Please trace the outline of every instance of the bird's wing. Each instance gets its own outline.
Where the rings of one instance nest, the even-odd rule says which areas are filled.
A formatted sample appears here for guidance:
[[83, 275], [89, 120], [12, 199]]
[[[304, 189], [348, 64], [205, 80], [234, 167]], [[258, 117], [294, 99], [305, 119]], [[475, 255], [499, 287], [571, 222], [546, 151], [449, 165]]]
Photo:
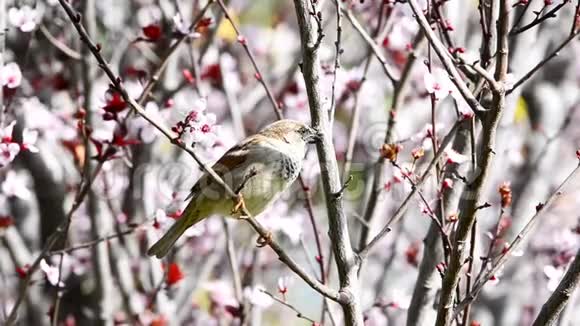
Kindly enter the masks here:
[[[224, 178], [228, 173], [245, 166], [248, 161], [251, 160], [251, 155], [250, 148], [260, 142], [264, 140], [262, 135], [257, 134], [247, 138], [242, 142], [229, 149], [212, 167], [212, 168], [224, 181], [235, 191], [236, 180], [234, 180], [228, 176]], [[195, 198], [201, 191], [205, 187], [214, 187], [219, 186], [207, 172], [202, 175], [202, 176], [191, 189], [191, 194], [185, 199]]]

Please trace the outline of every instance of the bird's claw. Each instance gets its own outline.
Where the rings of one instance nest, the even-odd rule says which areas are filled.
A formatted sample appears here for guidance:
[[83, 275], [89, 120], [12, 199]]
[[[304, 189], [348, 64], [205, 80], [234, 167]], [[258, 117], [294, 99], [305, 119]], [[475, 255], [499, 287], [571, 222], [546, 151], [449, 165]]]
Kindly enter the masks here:
[[240, 194], [238, 194], [236, 199], [234, 199], [234, 206], [231, 212], [232, 215], [237, 217], [239, 218], [243, 218], [245, 217], [244, 212], [246, 209], [245, 202], [243, 196]]
[[257, 246], [258, 248], [262, 248], [271, 244], [273, 239], [273, 235], [272, 232], [268, 231], [267, 232], [265, 235], [259, 237], [256, 242], [257, 242]]

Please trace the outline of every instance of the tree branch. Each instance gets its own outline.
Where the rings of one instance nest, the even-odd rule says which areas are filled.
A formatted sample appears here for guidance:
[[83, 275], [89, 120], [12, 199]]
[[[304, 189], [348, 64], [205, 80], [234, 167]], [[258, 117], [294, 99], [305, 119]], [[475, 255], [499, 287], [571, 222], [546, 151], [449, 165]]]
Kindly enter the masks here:
[[525, 74], [516, 82], [514, 84], [511, 89], [507, 90], [506, 95], [510, 94], [519, 87], [532, 77], [535, 73], [545, 66], [548, 62], [554, 58], [559, 55], [560, 51], [565, 47], [572, 41], [580, 34], [580, 30], [576, 30], [567, 37], [560, 45]]
[[[132, 98], [128, 94], [122, 83], [121, 79], [114, 74], [100, 52], [100, 48], [93, 42], [80, 21], [80, 16], [71, 6], [66, 0], [59, 0], [59, 2], [66, 12], [82, 40], [88, 47], [98, 62], [100, 67], [108, 77], [125, 102], [134, 110], [153, 126], [157, 129], [176, 146], [187, 152], [206, 173], [220, 186], [225, 190], [228, 196], [235, 200], [238, 198], [234, 191], [219, 177], [214, 170], [203, 162], [190, 146], [185, 144], [177, 139], [173, 132], [156, 120], [148, 113]], [[274, 239], [270, 239], [267, 243], [276, 253], [281, 261], [285, 264], [315, 290], [321, 294], [337, 302], [342, 303], [351, 302], [347, 295], [338, 292], [321, 283], [311, 276], [288, 255]], [[247, 221], [261, 237], [266, 238], [271, 236], [266, 228], [261, 225], [245, 208], [241, 211], [247, 217]]]
[[[505, 94], [503, 90], [508, 68], [508, 57], [509, 5], [508, 0], [500, 0], [500, 10], [497, 28], [497, 50], [498, 48], [496, 67], [494, 78], [500, 84], [501, 90], [493, 92], [493, 107], [487, 114], [487, 119], [483, 120], [482, 137], [480, 152], [479, 169], [473, 181], [468, 184], [463, 192], [460, 207], [460, 213], [453, 246], [448, 268], [444, 276], [436, 323], [435, 326], [449, 326], [452, 320], [453, 303], [456, 295], [456, 291], [464, 261], [463, 260], [467, 240], [475, 220], [478, 206], [490, 171], [494, 153], [496, 133], [500, 118], [505, 106]], [[411, 4], [416, 0], [410, 0]]]
[[[409, 55], [400, 79], [395, 84], [395, 88], [393, 94], [393, 102], [388, 114], [388, 121], [384, 141], [385, 144], [390, 144], [394, 142], [395, 129], [397, 115], [399, 110], [403, 105], [411, 78], [412, 72], [425, 39], [424, 33], [419, 32], [413, 43], [413, 50]], [[371, 223], [376, 209], [378, 198], [383, 187], [382, 183], [384, 178], [384, 168], [385, 158], [380, 156], [374, 166], [372, 189], [363, 214], [363, 220], [367, 223]], [[370, 228], [362, 228], [358, 247], [361, 252], [367, 244], [370, 232]]]
[[485, 110], [470, 91], [455, 67], [448, 51], [435, 34], [418, 4], [416, 0], [409, 0], [408, 2], [415, 15], [416, 19], [439, 58], [445, 69], [450, 76], [451, 81], [455, 84], [462, 96], [475, 114], [481, 117], [485, 111]]
[[375, 41], [366, 31], [351, 11], [343, 7], [342, 6], [342, 11], [346, 16], [350, 23], [368, 45], [371, 49], [377, 59], [381, 64], [382, 69], [387, 77], [391, 82], [394, 88], [398, 80], [394, 76], [385, 57], [383, 56], [382, 51]]
[[532, 326], [554, 325], [557, 321], [560, 314], [565, 307], [573, 293], [580, 284], [580, 249], [579, 249], [574, 259], [570, 265], [566, 273], [556, 289], [542, 307], [539, 314], [534, 322]]
[[411, 199], [417, 192], [419, 188], [427, 179], [436, 163], [442, 156], [446, 147], [449, 145], [461, 121], [457, 121], [448, 133], [443, 139], [439, 148], [436, 152], [425, 170], [415, 185], [391, 218], [389, 220], [377, 235], [364, 247], [359, 252], [360, 259], [365, 259], [373, 248], [377, 245], [379, 241], [391, 231], [391, 225], [397, 222], [404, 214]]
[[357, 273], [359, 265], [359, 261], [351, 246], [347, 220], [344, 211], [341, 193], [342, 184], [340, 178], [334, 147], [332, 143], [328, 113], [323, 111], [320, 102], [320, 96], [318, 87], [319, 77], [318, 46], [315, 37], [315, 33], [308, 8], [308, 0], [294, 0], [301, 40], [303, 61], [301, 66], [307, 91], [313, 128], [319, 131], [322, 136], [321, 140], [316, 144], [321, 172], [321, 177], [326, 200], [329, 223], [329, 235], [331, 239], [339, 276], [340, 290], [349, 298], [348, 302], [343, 302], [342, 306], [346, 325], [363, 325], [362, 308], [360, 304], [360, 286]]
[[520, 232], [516, 236], [510, 244], [495, 261], [491, 267], [475, 281], [472, 291], [458, 304], [454, 311], [454, 315], [457, 315], [464, 307], [472, 302], [476, 299], [478, 294], [490, 278], [503, 266], [514, 251], [519, 248], [524, 239], [527, 237], [537, 222], [539, 218], [562, 194], [564, 188], [580, 174], [580, 163], [566, 178], [543, 204], [539, 206], [536, 212]]

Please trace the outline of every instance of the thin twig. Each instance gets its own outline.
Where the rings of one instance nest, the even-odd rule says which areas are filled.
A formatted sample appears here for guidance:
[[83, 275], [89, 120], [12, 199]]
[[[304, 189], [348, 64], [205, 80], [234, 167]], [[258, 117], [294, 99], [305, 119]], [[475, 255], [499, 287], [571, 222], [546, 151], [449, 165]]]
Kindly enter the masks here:
[[[238, 38], [238, 42], [242, 45], [250, 60], [257, 75], [258, 80], [265, 90], [268, 98], [272, 105], [274, 112], [279, 120], [284, 118], [279, 105], [275, 98], [271, 89], [265, 79], [265, 77], [261, 71], [245, 37], [241, 33], [236, 23], [232, 19], [225, 5], [222, 0], [217, 0], [222, 12], [231, 25]], [[310, 221], [312, 226], [318, 253], [321, 276], [320, 280], [322, 284], [326, 283], [324, 267], [322, 260], [323, 255], [319, 232], [317, 224], [312, 207], [313, 206], [309, 188], [306, 184], [301, 173], [298, 178], [298, 179], [304, 192], [307, 211], [308, 212]]]
[[569, 0], [562, 0], [564, 1], [555, 6], [551, 10], [540, 16], [541, 12], [548, 6], [546, 4], [538, 13], [536, 18], [531, 22], [521, 27], [514, 27], [509, 33], [510, 37], [524, 32], [538, 25], [544, 21], [550, 18], [555, 18], [557, 12], [567, 4], [569, 3]]
[[[509, 46], [508, 38], [509, 26], [509, 11], [510, 5], [508, 0], [500, 0], [500, 8], [497, 29], [497, 44], [496, 67], [494, 77], [501, 86], [501, 90], [493, 92], [492, 108], [482, 121], [483, 129], [480, 152], [481, 156], [479, 170], [473, 181], [466, 185], [460, 205], [460, 216], [458, 220], [453, 249], [443, 281], [435, 326], [449, 326], [452, 320], [452, 309], [459, 283], [460, 275], [464, 262], [463, 257], [466, 247], [467, 239], [475, 221], [480, 199], [491, 169], [494, 154], [496, 133], [500, 119], [505, 107], [505, 92], [503, 92], [503, 86], [507, 78]], [[413, 4], [416, 0], [408, 0]]]
[[302, 319], [303, 319], [313, 324], [313, 325], [318, 323], [315, 320], [310, 318], [306, 316], [302, 313], [296, 308], [295, 307], [284, 300], [278, 298], [274, 295], [267, 291], [263, 289], [260, 289], [260, 291], [269, 296], [274, 300], [279, 303], [288, 308], [292, 310], [296, 313], [296, 317]]
[[324, 256], [322, 250], [322, 245], [319, 232], [317, 223], [314, 214], [313, 205], [311, 196], [310, 187], [306, 185], [304, 180], [300, 175], [299, 181], [303, 189], [305, 197], [305, 207], [307, 211], [313, 230], [313, 235], [314, 237], [318, 255], [317, 254], [316, 260], [319, 266], [320, 280], [322, 284], [326, 284], [326, 274], [324, 264]]
[[[360, 123], [359, 119], [361, 108], [360, 101], [361, 95], [361, 91], [367, 79], [367, 75], [373, 58], [372, 54], [373, 54], [371, 46], [367, 44], [367, 50], [366, 61], [363, 69], [363, 73], [358, 86], [354, 94], [354, 98], [353, 113], [350, 120], [349, 133], [346, 152], [345, 153], [345, 161], [342, 172], [342, 179], [344, 183], [349, 176], [355, 147], [356, 143], [356, 139]], [[382, 1], [379, 10], [379, 16], [376, 27], [373, 32], [372, 38], [375, 39], [380, 32], [384, 15], [383, 16], [384, 7], [386, 6], [386, 2]]]
[[402, 217], [405, 212], [410, 200], [427, 178], [435, 164], [443, 154], [447, 146], [451, 141], [461, 121], [457, 121], [448, 133], [443, 139], [439, 148], [436, 152], [425, 170], [419, 179], [415, 184], [416, 185], [407, 196], [391, 218], [389, 220], [381, 230], [365, 247], [360, 250], [359, 255], [363, 260], [369, 253], [378, 243], [391, 229], [391, 225], [397, 222]]
[[[520, 10], [520, 14], [514, 19], [513, 28], [511, 29], [517, 28], [519, 25], [522, 19], [529, 8], [532, 1], [526, 1], [526, 2], [523, 9]], [[520, 4], [520, 2], [518, 2], [513, 5], [516, 6]]]
[[[473, 224], [471, 231], [470, 244], [469, 256], [468, 269], [466, 276], [466, 284], [465, 293], [469, 293], [471, 290], [473, 276], [473, 272], [475, 257], [475, 248], [477, 236], [477, 219]], [[465, 309], [464, 309], [462, 321], [462, 325], [467, 326], [469, 322], [470, 317], [471, 305], [466, 305]]]
[[[129, 96], [120, 79], [112, 71], [100, 52], [100, 48], [92, 41], [80, 21], [80, 16], [71, 6], [66, 0], [59, 0], [59, 2], [66, 12], [82, 40], [89, 48], [98, 62], [100, 67], [105, 73], [112, 83], [114, 87], [121, 95], [124, 101], [130, 105], [134, 110], [153, 126], [157, 129], [175, 145], [188, 153], [196, 162], [212, 179], [215, 182], [226, 191], [227, 195], [234, 200], [238, 200], [238, 196], [234, 192], [213, 169], [203, 162], [190, 146], [176, 139], [176, 135], [161, 123], [154, 118], [139, 105], [134, 99]], [[281, 261], [284, 263], [316, 291], [334, 301], [342, 303], [346, 303], [350, 302], [350, 298], [341, 293], [336, 291], [321, 283], [309, 274], [289, 256], [273, 238], [267, 229], [261, 224], [243, 207], [241, 212], [248, 217], [244, 219], [258, 232], [263, 239], [269, 238], [268, 244], [276, 253]]]
[[343, 51], [341, 47], [342, 33], [342, 6], [340, 1], [334, 0], [336, 8], [336, 32], [335, 51], [335, 55], [333, 77], [332, 85], [331, 90], [331, 104], [329, 112], [329, 117], [330, 125], [333, 126], [335, 112], [336, 106], [336, 84], [338, 72], [341, 66], [340, 61], [340, 57]]
[[238, 38], [238, 42], [242, 45], [249, 58], [256, 73], [256, 78], [263, 87], [266, 92], [267, 96], [271, 103], [278, 118], [278, 119], [282, 119], [283, 115], [279, 105], [275, 98], [273, 93], [258, 65], [254, 55], [249, 47], [247, 40], [241, 33], [236, 23], [232, 19], [223, 0], [213, 0], [217, 2], [223, 12], [225, 17], [230, 23], [236, 34]]
[[57, 228], [53, 234], [48, 238], [44, 247], [35, 260], [28, 269], [25, 277], [22, 282], [17, 298], [5, 322], [5, 326], [10, 326], [14, 325], [18, 316], [18, 309], [24, 299], [28, 288], [32, 282], [32, 276], [37, 269], [44, 258], [57, 243], [66, 233], [70, 225], [72, 217], [76, 211], [81, 205], [89, 191], [92, 183], [100, 171], [102, 166], [102, 161], [95, 169], [92, 176], [83, 179], [81, 186], [75, 197], [75, 199], [65, 219]]
[[40, 25], [39, 29], [43, 35], [53, 46], [73, 60], [81, 60], [82, 57], [81, 54], [69, 47], [65, 44], [54, 37], [46, 27], [45, 25]]
[[542, 68], [552, 59], [559, 55], [560, 51], [565, 47], [572, 41], [580, 34], [580, 30], [578, 30], [568, 36], [559, 46], [546, 57], [537, 64], [529, 71], [516, 82], [514, 84], [511, 89], [506, 91], [506, 95], [510, 94], [520, 86], [528, 80], [538, 71]]
[[[392, 104], [388, 113], [388, 117], [387, 128], [385, 132], [384, 143], [389, 144], [393, 143], [395, 139], [395, 128], [397, 120], [398, 111], [402, 108], [409, 86], [413, 69], [418, 60], [417, 59], [425, 40], [424, 33], [419, 32], [416, 36], [413, 43], [413, 50], [409, 53], [408, 58], [399, 80], [395, 85]], [[363, 217], [364, 221], [370, 224], [374, 216], [380, 193], [382, 187], [385, 158], [380, 155], [374, 166], [372, 188], [364, 210]], [[358, 248], [360, 250], [367, 245], [368, 238], [370, 233], [368, 228], [363, 228], [360, 235]]]
[[[7, 7], [6, 0], [0, 0], [0, 69], [3, 69], [5, 62], [6, 38], [7, 28]], [[5, 119], [4, 86], [0, 87], [0, 128], [4, 128]]]
[[131, 226], [126, 230], [109, 235], [100, 237], [96, 239], [86, 242], [74, 245], [63, 249], [51, 251], [46, 254], [48, 256], [60, 255], [65, 254], [70, 254], [71, 252], [83, 249], [90, 248], [98, 244], [103, 242], [107, 242], [110, 240], [122, 237], [126, 235], [134, 233], [138, 229], [143, 225], [135, 225]]
[[[546, 325], [548, 326], [555, 325], [562, 311], [565, 307], [575, 291], [580, 284], [580, 248], [561, 281], [556, 289], [542, 307], [532, 326], [542, 326]], [[569, 306], [573, 309], [575, 307]]]
[[390, 80], [393, 87], [394, 88], [397, 82], [397, 80], [391, 70], [391, 68], [382, 53], [382, 49], [378, 45], [368, 33], [354, 15], [351, 10], [347, 9], [343, 7], [342, 10], [351, 24], [367, 44], [371, 49], [377, 59], [381, 64], [383, 71], [389, 80]]
[[445, 69], [448, 73], [451, 80], [455, 85], [469, 106], [475, 114], [481, 116], [485, 110], [477, 100], [464, 82], [454, 65], [448, 51], [435, 34], [418, 4], [416, 0], [408, 0], [408, 2], [415, 15], [415, 17], [421, 28], [426, 35], [434, 50], [438, 56]]
[[[185, 33], [179, 36], [163, 56], [162, 60], [153, 73], [145, 85], [142, 92], [138, 98], [137, 103], [142, 106], [145, 102], [151, 92], [161, 76], [161, 75], [167, 66], [171, 57], [173, 53], [175, 53], [183, 41], [188, 38], [190, 33], [193, 31], [197, 24], [204, 16], [207, 10], [208, 10], [215, 0], [209, 0], [206, 4], [192, 21], [188, 29], [189, 33]], [[197, 79], [196, 82], [200, 82]]]
[[[242, 307], [244, 299], [242, 289], [242, 280], [241, 280], [238, 262], [232, 235], [230, 231], [228, 223], [225, 218], [222, 218], [222, 223], [226, 239], [226, 250], [228, 262], [232, 276], [233, 283], [234, 287], [234, 291], [236, 299], [239, 303]], [[243, 315], [242, 319], [245, 317]]]
[[475, 300], [477, 296], [483, 287], [492, 276], [496, 274], [499, 269], [503, 266], [514, 251], [518, 249], [522, 242], [529, 234], [539, 219], [557, 199], [563, 194], [563, 190], [571, 181], [575, 179], [580, 172], [580, 165], [578, 165], [565, 179], [543, 204], [538, 207], [537, 211], [523, 228], [516, 236], [507, 248], [503, 250], [501, 255], [494, 261], [493, 265], [489, 268], [485, 274], [481, 275], [475, 283], [472, 290], [455, 308], [454, 313], [456, 315], [468, 304]]
[[[417, 189], [417, 194], [425, 206], [427, 210], [427, 214], [431, 219], [433, 223], [435, 223], [439, 230], [442, 239], [444, 244], [444, 249], [445, 247], [447, 252], [451, 249], [451, 245], [448, 234], [445, 231], [442, 224], [430, 206], [429, 202], [428, 202], [423, 193], [420, 189]], [[417, 184], [411, 179], [410, 175], [404, 172], [404, 171], [398, 163], [392, 162], [393, 166], [400, 170], [404, 178], [410, 183], [412, 188], [418, 188]]]

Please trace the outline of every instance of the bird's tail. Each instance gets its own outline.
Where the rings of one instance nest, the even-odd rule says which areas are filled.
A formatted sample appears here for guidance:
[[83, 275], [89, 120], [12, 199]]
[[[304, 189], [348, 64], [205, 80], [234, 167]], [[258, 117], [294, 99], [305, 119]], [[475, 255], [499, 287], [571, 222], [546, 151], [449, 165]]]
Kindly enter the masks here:
[[182, 215], [158, 241], [152, 246], [148, 249], [147, 254], [150, 256], [155, 256], [160, 259], [167, 255], [169, 251], [184, 232], [191, 226], [201, 220], [196, 216], [190, 216], [187, 211], [194, 211], [188, 207]]

